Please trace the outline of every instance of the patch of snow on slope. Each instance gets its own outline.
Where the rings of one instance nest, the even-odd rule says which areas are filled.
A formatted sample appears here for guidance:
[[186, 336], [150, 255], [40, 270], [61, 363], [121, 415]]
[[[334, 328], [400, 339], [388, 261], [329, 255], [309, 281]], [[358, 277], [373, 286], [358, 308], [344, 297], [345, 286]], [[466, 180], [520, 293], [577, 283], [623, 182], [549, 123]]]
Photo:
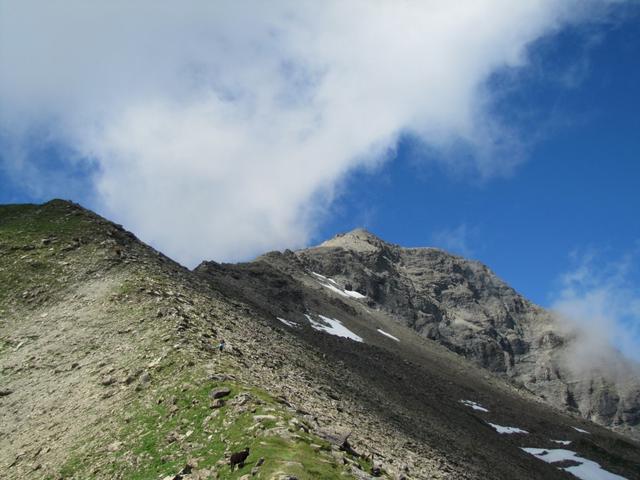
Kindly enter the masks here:
[[337, 282], [334, 280], [325, 276], [315, 272], [311, 272], [312, 274], [313, 275], [325, 281], [327, 281], [333, 283], [337, 285]]
[[315, 272], [310, 273], [315, 276], [320, 284], [325, 287], [344, 297], [347, 297], [359, 299], [366, 298], [366, 296], [356, 291], [352, 290], [343, 290], [336, 281], [330, 278], [324, 276]]
[[557, 440], [551, 439], [552, 442], [560, 444], [565, 445], [565, 446], [571, 444], [572, 442], [568, 440]]
[[460, 402], [469, 407], [475, 410], [480, 411], [487, 413], [490, 411], [477, 403], [469, 400], [460, 400]]
[[581, 433], [585, 434], [589, 434], [591, 433], [587, 431], [579, 428], [577, 427], [571, 427], [575, 430]]
[[380, 329], [377, 329], [377, 331], [381, 334], [398, 342], [400, 342], [400, 340], [396, 337]]
[[358, 299], [366, 298], [366, 296], [354, 290], [345, 290], [343, 291], [347, 296]]
[[626, 480], [624, 477], [611, 473], [601, 468], [598, 463], [581, 457], [572, 451], [563, 449], [552, 449], [550, 450], [538, 448], [524, 448], [522, 449], [539, 459], [551, 464], [568, 460], [580, 464], [568, 467], [557, 467], [572, 474], [582, 480]]
[[502, 426], [495, 424], [494, 424], [487, 422], [490, 426], [494, 428], [498, 433], [503, 434], [510, 434], [519, 433], [528, 434], [528, 432], [524, 430], [520, 429], [516, 427]]
[[346, 293], [337, 287], [336, 287], [333, 285], [329, 284], [321, 283], [322, 286], [331, 290], [340, 295], [346, 297], [350, 297]]
[[338, 320], [329, 318], [322, 315], [318, 315], [323, 323], [313, 320], [309, 314], [305, 314], [310, 323], [312, 328], [319, 331], [323, 331], [332, 335], [347, 338], [359, 342], [363, 342], [362, 338], [349, 330]]
[[293, 328], [298, 327], [298, 324], [296, 322], [290, 321], [287, 320], [279, 317], [276, 317], [279, 321], [288, 326]]

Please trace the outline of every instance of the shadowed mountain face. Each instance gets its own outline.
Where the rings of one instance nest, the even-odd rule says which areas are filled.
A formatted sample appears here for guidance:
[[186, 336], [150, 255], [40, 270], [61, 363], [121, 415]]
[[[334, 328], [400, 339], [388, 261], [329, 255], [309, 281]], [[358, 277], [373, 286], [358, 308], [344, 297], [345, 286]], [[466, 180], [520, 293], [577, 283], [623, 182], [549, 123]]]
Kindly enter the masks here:
[[[640, 479], [640, 446], [636, 441], [572, 414], [549, 407], [525, 379], [525, 367], [536, 373], [544, 362], [555, 362], [568, 339], [554, 332], [552, 318], [524, 300], [482, 266], [432, 249], [400, 249], [361, 231], [338, 237], [318, 247], [297, 252], [269, 253], [249, 263], [235, 265], [206, 262], [189, 272], [111, 222], [68, 202], [53, 201], [45, 205], [0, 206], [0, 467], [7, 478], [128, 478], [236, 479], [247, 475], [267, 479], [369, 479], [373, 474], [395, 479], [570, 479], [571, 468], [594, 468], [612, 478]], [[560, 374], [535, 380], [550, 391], [567, 385], [567, 373], [557, 367]], [[229, 458], [250, 447], [245, 466], [231, 469]], [[227, 345], [221, 353], [216, 347], [222, 337]]]

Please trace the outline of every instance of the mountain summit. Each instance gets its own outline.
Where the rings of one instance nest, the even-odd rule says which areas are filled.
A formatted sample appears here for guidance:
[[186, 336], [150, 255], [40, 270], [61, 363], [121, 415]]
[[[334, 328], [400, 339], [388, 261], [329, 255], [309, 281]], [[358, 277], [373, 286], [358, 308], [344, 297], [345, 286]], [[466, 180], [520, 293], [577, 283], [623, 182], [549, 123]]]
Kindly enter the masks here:
[[402, 249], [361, 230], [348, 233], [311, 249], [269, 253], [243, 265], [204, 262], [191, 272], [138, 240], [133, 234], [73, 203], [54, 201], [41, 205], [0, 205], [0, 466], [4, 478], [195, 479], [448, 479], [452, 480], [511, 479], [640, 478], [640, 444], [632, 438], [638, 429], [636, 383], [623, 384], [602, 374], [578, 377], [562, 363], [562, 352], [573, 340], [557, 331], [552, 316], [525, 300], [482, 265], [435, 249]]
[[331, 239], [320, 244], [320, 247], [333, 248], [342, 248], [355, 251], [377, 251], [389, 245], [375, 235], [362, 228], [358, 228], [349, 232], [336, 235]]
[[298, 251], [296, 255], [304, 269], [320, 273], [362, 294], [368, 306], [386, 312], [396, 321], [406, 325], [424, 337], [434, 340], [478, 365], [503, 376], [519, 387], [523, 388], [556, 407], [579, 414], [601, 424], [638, 436], [640, 420], [640, 383], [636, 369], [619, 354], [612, 351], [606, 362], [583, 367], [572, 361], [573, 350], [581, 338], [572, 332], [551, 313], [531, 303], [500, 279], [486, 265], [433, 248], [405, 248], [385, 242], [365, 230], [359, 229], [336, 237], [315, 247]]

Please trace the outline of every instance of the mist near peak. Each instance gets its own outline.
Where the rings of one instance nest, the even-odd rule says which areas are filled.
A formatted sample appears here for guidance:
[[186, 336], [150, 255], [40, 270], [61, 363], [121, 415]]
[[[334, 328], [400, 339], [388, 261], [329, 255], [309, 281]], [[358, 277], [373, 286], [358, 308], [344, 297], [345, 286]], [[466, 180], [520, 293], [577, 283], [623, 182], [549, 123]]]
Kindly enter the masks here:
[[574, 268], [562, 276], [560, 282], [561, 287], [551, 306], [561, 328], [571, 339], [565, 351], [565, 362], [575, 371], [600, 370], [614, 376], [626, 376], [633, 372], [637, 376], [640, 372], [640, 353], [637, 348], [640, 338], [640, 294], [630, 280], [630, 275], [636, 267], [638, 255], [636, 251], [622, 256], [617, 261], [603, 262], [596, 251], [573, 254]]

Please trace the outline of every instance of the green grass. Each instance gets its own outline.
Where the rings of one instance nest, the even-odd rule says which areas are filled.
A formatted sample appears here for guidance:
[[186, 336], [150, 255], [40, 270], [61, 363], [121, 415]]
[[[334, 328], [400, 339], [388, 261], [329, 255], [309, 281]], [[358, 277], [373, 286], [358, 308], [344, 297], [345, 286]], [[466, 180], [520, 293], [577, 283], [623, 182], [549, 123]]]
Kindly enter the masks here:
[[95, 223], [95, 219], [84, 211], [72, 206], [66, 202], [57, 199], [42, 205], [26, 204], [0, 206], [0, 231], [3, 235], [2, 241], [12, 240], [23, 242], [43, 238], [48, 235], [53, 235], [60, 237], [81, 233], [83, 228], [91, 228]]
[[[332, 479], [353, 478], [340, 458], [333, 457], [329, 444], [291, 422], [293, 415], [264, 391], [248, 388], [233, 382], [213, 382], [192, 377], [185, 382], [162, 391], [156, 399], [148, 398], [131, 405], [128, 416], [122, 418], [121, 427], [111, 441], [123, 442], [119, 451], [105, 453], [104, 445], [96, 445], [68, 460], [60, 472], [62, 478], [92, 478], [91, 470], [98, 468], [100, 478], [118, 477], [134, 480], [155, 479], [178, 473], [191, 458], [198, 458], [198, 469], [214, 469], [221, 479], [236, 479], [250, 472], [260, 457], [265, 459], [255, 478], [269, 478], [278, 472], [293, 475], [300, 479]], [[250, 455], [243, 467], [232, 472], [224, 454], [250, 447]], [[221, 409], [211, 409], [209, 395], [211, 389], [227, 386], [231, 391]], [[234, 400], [247, 395], [249, 399], [243, 407], [234, 406]], [[259, 421], [255, 419], [255, 415], [270, 415], [276, 418]], [[172, 398], [177, 399], [175, 413], [171, 413]], [[175, 441], [168, 441], [168, 436], [173, 433], [179, 438]], [[368, 463], [362, 462], [364, 469], [371, 468]]]
[[[64, 263], [73, 253], [65, 254], [64, 249], [76, 239], [91, 237], [101, 228], [93, 215], [66, 202], [60, 201], [52, 201], [42, 205], [0, 205], [0, 306], [22, 302], [43, 302], [62, 288], [69, 279], [70, 273]], [[94, 255], [97, 249], [95, 243], [83, 246], [83, 261], [89, 261]]]
[[[129, 403], [111, 416], [86, 427], [85, 434], [54, 478], [90, 479], [95, 478], [156, 479], [178, 473], [190, 458], [198, 458], [198, 469], [214, 468], [221, 479], [236, 479], [250, 472], [259, 458], [265, 458], [256, 478], [269, 478], [279, 472], [305, 479], [325, 479], [352, 478], [340, 455], [334, 456], [329, 444], [291, 422], [294, 415], [265, 391], [234, 382], [217, 383], [208, 380], [204, 371], [186, 366], [188, 360], [172, 353], [154, 373], [151, 384], [138, 391], [131, 386]], [[72, 274], [92, 271], [103, 254], [98, 240], [105, 226], [89, 213], [63, 201], [53, 201], [43, 205], [16, 205], [0, 206], [0, 311], [16, 312], [15, 307], [35, 308], [55, 299], [69, 283], [78, 281]], [[117, 300], [104, 307], [114, 315], [134, 319], [151, 314], [159, 306], [145, 293], [146, 289], [167, 290], [162, 281], [146, 271], [126, 276], [113, 294]], [[209, 391], [218, 386], [226, 386], [232, 390], [223, 408], [215, 410], [210, 407]], [[251, 453], [245, 466], [232, 472], [224, 455], [250, 447]], [[217, 359], [217, 372], [233, 371], [224, 356]], [[87, 239], [77, 250], [64, 250], [74, 238]], [[245, 407], [239, 408], [233, 402], [244, 394], [250, 398]], [[0, 354], [10, 351], [11, 345], [0, 338]], [[272, 415], [275, 419], [255, 420], [255, 415]], [[167, 441], [169, 433], [175, 433], [179, 440]], [[177, 410], [172, 411], [172, 397], [176, 397]], [[118, 449], [106, 447], [117, 442], [121, 445]], [[365, 470], [371, 466], [361, 461]]]

